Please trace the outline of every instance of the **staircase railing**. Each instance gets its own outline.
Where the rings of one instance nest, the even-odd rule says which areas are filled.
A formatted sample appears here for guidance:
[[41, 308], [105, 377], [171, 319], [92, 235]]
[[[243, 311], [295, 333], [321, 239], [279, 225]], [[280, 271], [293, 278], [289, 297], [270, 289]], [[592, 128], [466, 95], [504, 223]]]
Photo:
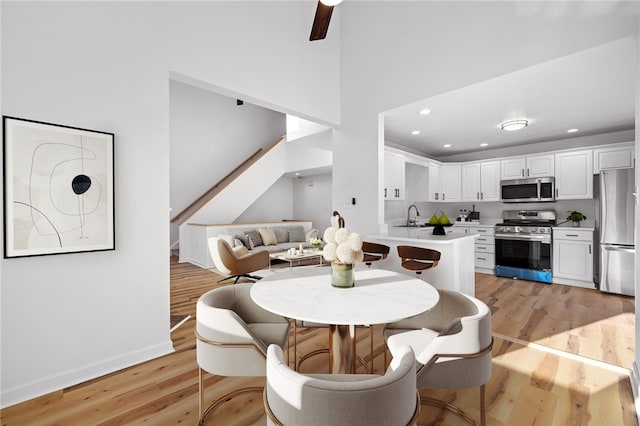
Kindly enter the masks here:
[[275, 142], [267, 148], [260, 148], [258, 149], [227, 174], [180, 212], [169, 221], [174, 222], [179, 220], [179, 226], [185, 222], [202, 207], [214, 198], [218, 194], [228, 186], [248, 168], [286, 138], [286, 135], [283, 135]]

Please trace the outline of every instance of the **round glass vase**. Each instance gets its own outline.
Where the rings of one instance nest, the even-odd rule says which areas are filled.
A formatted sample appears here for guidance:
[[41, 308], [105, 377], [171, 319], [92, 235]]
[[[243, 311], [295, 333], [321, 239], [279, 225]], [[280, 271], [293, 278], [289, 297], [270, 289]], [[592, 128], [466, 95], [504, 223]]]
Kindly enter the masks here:
[[346, 264], [335, 262], [331, 262], [331, 285], [335, 287], [342, 288], [350, 288], [354, 286], [354, 264]]

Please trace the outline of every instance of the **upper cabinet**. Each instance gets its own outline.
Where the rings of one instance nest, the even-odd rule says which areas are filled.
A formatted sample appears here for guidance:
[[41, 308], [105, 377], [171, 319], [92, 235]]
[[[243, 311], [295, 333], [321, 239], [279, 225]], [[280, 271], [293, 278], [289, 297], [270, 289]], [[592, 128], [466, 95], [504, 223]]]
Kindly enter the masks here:
[[428, 167], [429, 183], [428, 201], [437, 201], [442, 202], [461, 201], [462, 195], [462, 185], [461, 181], [462, 177], [460, 164], [442, 164], [431, 160]]
[[500, 161], [486, 161], [488, 162], [467, 163], [462, 166], [462, 201], [500, 201]]
[[554, 166], [554, 154], [543, 154], [541, 155], [533, 155], [522, 157], [514, 157], [505, 159], [501, 161], [501, 171], [500, 175], [502, 180], [539, 177], [545, 177], [554, 176], [555, 171]]
[[401, 156], [385, 150], [384, 179], [384, 196], [385, 200], [403, 200], [405, 197], [405, 160]]
[[635, 166], [634, 153], [634, 147], [629, 145], [627, 146], [623, 146], [600, 148], [594, 149], [594, 174], [600, 174], [601, 170], [616, 169], [632, 168]]
[[555, 174], [556, 196], [556, 200], [575, 199], [588, 199], [593, 198], [593, 151], [590, 149], [586, 150], [562, 152], [555, 154]]

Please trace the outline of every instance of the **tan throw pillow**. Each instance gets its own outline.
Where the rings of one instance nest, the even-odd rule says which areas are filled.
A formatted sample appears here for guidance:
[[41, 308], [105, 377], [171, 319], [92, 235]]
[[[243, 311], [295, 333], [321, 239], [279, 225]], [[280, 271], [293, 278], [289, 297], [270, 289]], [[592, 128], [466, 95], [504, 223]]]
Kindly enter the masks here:
[[277, 241], [276, 236], [272, 228], [260, 228], [259, 231], [261, 237], [264, 245], [276, 245]]

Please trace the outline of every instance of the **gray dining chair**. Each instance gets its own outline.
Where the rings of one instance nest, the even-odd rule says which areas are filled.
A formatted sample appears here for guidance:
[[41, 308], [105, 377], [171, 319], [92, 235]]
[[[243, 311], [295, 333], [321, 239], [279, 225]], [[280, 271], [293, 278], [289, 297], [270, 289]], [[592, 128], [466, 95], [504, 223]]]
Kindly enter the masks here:
[[408, 346], [395, 350], [396, 356], [384, 375], [360, 374], [319, 374], [307, 375], [299, 373], [290, 368], [284, 360], [282, 349], [276, 345], [270, 345], [267, 352], [267, 381], [263, 396], [268, 425], [287, 426], [326, 426], [415, 425], [419, 414], [420, 406], [416, 389], [415, 356]]
[[266, 376], [266, 350], [270, 344], [284, 346], [287, 341], [289, 328], [289, 320], [262, 309], [254, 303], [250, 296], [250, 291], [254, 283], [240, 283], [216, 288], [202, 295], [198, 300], [196, 306], [196, 358], [198, 366], [199, 396], [199, 424], [204, 424], [206, 418], [221, 404], [233, 396], [248, 392], [262, 391], [263, 387], [252, 387], [235, 390], [218, 398], [204, 410], [204, 372], [221, 376]]

